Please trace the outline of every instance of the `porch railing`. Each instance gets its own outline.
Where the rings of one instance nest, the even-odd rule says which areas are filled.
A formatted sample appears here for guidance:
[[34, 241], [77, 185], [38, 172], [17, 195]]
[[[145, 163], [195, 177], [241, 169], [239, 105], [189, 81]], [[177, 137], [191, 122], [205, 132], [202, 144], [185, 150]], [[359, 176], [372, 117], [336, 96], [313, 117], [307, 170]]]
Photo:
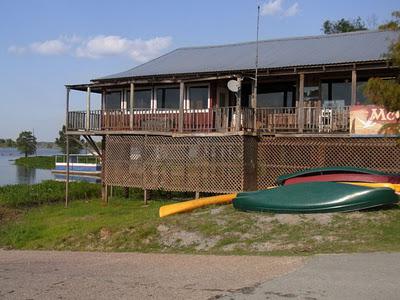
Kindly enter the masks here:
[[294, 107], [281, 107], [249, 108], [232, 106], [228, 107], [201, 109], [183, 109], [182, 128], [179, 128], [180, 120], [180, 110], [168, 109], [134, 109], [133, 114], [128, 110], [98, 110], [90, 111], [89, 122], [85, 111], [75, 111], [69, 112], [68, 130], [99, 131], [138, 131], [161, 132], [181, 132], [185, 133], [194, 132], [223, 132], [246, 131], [264, 133], [294, 132], [317, 133], [350, 132], [349, 107], [306, 107], [302, 108]]

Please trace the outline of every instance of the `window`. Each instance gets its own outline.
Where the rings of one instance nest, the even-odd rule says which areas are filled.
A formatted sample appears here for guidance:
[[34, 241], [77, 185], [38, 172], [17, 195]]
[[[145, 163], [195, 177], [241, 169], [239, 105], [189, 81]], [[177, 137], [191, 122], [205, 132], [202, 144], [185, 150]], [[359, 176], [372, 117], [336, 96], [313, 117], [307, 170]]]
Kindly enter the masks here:
[[190, 108], [193, 109], [201, 109], [208, 108], [208, 86], [198, 86], [194, 87], [189, 87], [189, 94]]
[[321, 84], [322, 91], [321, 93], [324, 104], [347, 105], [345, 106], [351, 105], [351, 82], [345, 81], [328, 81], [330, 82], [325, 82]]
[[117, 110], [121, 109], [121, 91], [115, 91], [113, 92], [107, 92], [106, 94], [104, 108], [107, 109], [113, 110]]
[[[147, 89], [145, 90], [135, 90], [134, 93], [134, 98], [135, 108], [143, 109], [147, 109], [151, 108], [151, 95], [152, 97], [151, 89]], [[129, 110], [130, 108], [130, 91], [127, 91], [126, 94], [127, 109]]]
[[285, 92], [271, 92], [269, 93], [257, 94], [257, 106], [260, 107], [284, 107], [285, 96]]
[[361, 104], [365, 105], [370, 104], [372, 104], [371, 100], [367, 99], [364, 94], [364, 89], [367, 83], [366, 81], [360, 81], [362, 82], [357, 82], [356, 103], [357, 105]]
[[317, 86], [305, 86], [304, 89], [304, 99], [305, 101], [312, 100], [318, 100], [319, 98], [319, 87]]
[[157, 108], [178, 109], [179, 109], [179, 105], [180, 99], [179, 100], [180, 94], [180, 89], [178, 88], [157, 88]]

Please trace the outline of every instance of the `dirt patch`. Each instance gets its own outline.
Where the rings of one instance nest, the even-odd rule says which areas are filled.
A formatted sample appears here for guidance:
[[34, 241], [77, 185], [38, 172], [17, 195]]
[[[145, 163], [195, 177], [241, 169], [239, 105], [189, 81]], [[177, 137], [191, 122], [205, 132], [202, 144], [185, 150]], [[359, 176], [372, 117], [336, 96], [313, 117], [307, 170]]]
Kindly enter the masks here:
[[328, 225], [333, 219], [334, 214], [332, 213], [319, 213], [321, 214], [316, 214], [304, 215], [305, 219], [308, 220], [315, 222], [321, 225]]
[[276, 242], [266, 241], [268, 242], [255, 243], [251, 244], [250, 248], [258, 252], [267, 252], [281, 250], [289, 250], [297, 247], [299, 246], [292, 243], [284, 244]]
[[22, 212], [15, 209], [11, 209], [6, 207], [0, 206], [0, 224], [4, 224], [10, 221], [13, 221], [17, 219], [22, 213]]
[[182, 230], [178, 230], [171, 228], [166, 227], [168, 226], [163, 225], [159, 225], [157, 228], [160, 234], [160, 244], [166, 247], [191, 247], [193, 246], [196, 250], [201, 251], [207, 250], [215, 246], [221, 238], [217, 236], [213, 237], [205, 237], [197, 232], [193, 232]]

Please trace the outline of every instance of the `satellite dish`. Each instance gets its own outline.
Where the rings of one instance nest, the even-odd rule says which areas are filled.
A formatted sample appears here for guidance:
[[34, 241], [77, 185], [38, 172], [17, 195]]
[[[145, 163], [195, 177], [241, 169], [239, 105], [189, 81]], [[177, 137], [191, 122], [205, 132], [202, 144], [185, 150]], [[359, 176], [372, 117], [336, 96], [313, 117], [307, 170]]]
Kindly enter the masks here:
[[228, 80], [227, 86], [230, 91], [237, 93], [239, 90], [240, 86], [240, 82], [236, 80], [230, 80], [229, 82]]

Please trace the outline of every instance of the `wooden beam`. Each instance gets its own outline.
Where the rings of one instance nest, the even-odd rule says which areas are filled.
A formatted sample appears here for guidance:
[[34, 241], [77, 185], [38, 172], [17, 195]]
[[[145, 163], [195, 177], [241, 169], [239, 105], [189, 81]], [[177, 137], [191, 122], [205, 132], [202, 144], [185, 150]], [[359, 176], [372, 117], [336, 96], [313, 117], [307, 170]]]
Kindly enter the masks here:
[[133, 130], [134, 124], [133, 125], [134, 117], [134, 105], [135, 107], [134, 98], [134, 84], [132, 81], [130, 84], [130, 100], [129, 98], [130, 104], [130, 129]]
[[90, 130], [90, 109], [91, 105], [90, 100], [91, 88], [89, 85], [87, 88], [86, 109], [86, 127], [85, 125], [86, 130]]
[[356, 104], [357, 94], [357, 73], [355, 69], [353, 69], [352, 72], [351, 92], [351, 105], [355, 105]]
[[180, 94], [179, 111], [179, 115], [178, 126], [179, 132], [183, 133], [184, 117], [184, 99], [185, 93], [184, 88], [185, 90], [185, 85], [183, 81], [181, 81], [180, 84]]
[[243, 78], [239, 76], [238, 76], [237, 80], [239, 83], [239, 88], [236, 97], [236, 121], [235, 128], [236, 126], [236, 131], [240, 131], [241, 123], [241, 96], [242, 82]]
[[256, 120], [257, 114], [257, 93], [258, 81], [257, 79], [252, 81], [252, 90], [251, 103], [251, 107], [253, 110], [253, 130], [257, 131], [257, 118]]
[[299, 95], [298, 101], [299, 99], [298, 106], [298, 129], [299, 133], [302, 133], [304, 128], [304, 77], [305, 77], [304, 73], [300, 73], [299, 78], [299, 85], [298, 89]]

